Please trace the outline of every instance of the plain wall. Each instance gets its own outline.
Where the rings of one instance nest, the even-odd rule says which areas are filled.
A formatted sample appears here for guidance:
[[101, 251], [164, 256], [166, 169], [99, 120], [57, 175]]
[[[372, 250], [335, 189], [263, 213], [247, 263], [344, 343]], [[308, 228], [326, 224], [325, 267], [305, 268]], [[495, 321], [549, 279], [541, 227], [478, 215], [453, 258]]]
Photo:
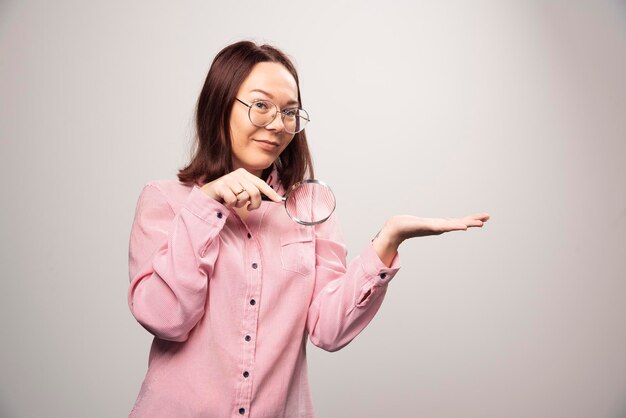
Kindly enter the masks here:
[[145, 373], [151, 336], [134, 320], [127, 306], [127, 256], [129, 231], [141, 185], [153, 179], [172, 178], [188, 158], [193, 131], [193, 108], [214, 55], [227, 44], [243, 39], [272, 43], [292, 55], [300, 72], [303, 102], [313, 121], [307, 128], [319, 178], [333, 185], [350, 259], [366, 244], [390, 215], [404, 213], [430, 217], [446, 217], [488, 211], [493, 217], [483, 229], [411, 240], [400, 247], [402, 269], [391, 283], [383, 306], [368, 328], [343, 350], [329, 354], [309, 344], [309, 370], [318, 417], [612, 418], [626, 416], [626, 6], [623, 1], [350, 1], [316, 2], [16, 1], [0, 1], [0, 192], [2, 196], [0, 308], [0, 417], [121, 417], [129, 413]]

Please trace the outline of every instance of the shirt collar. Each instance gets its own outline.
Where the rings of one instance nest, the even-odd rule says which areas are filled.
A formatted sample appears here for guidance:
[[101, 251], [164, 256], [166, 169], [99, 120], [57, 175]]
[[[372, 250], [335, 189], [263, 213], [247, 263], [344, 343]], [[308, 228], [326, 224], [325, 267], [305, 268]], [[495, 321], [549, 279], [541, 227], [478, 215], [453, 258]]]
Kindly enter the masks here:
[[284, 195], [284, 189], [281, 183], [280, 182], [277, 170], [275, 166], [267, 178], [266, 183], [275, 191], [280, 195]]

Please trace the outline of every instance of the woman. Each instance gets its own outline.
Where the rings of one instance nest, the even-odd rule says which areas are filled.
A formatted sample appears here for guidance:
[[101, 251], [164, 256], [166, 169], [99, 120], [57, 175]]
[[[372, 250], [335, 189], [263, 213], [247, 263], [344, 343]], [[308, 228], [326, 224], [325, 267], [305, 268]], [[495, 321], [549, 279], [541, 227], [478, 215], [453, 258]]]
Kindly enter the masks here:
[[[399, 269], [398, 245], [407, 238], [478, 227], [489, 218], [485, 214], [450, 220], [399, 216], [390, 218], [371, 243], [346, 267], [346, 250], [334, 217], [316, 226], [299, 226], [288, 217], [280, 205], [275, 204], [291, 185], [314, 172], [304, 130], [308, 117], [302, 106], [297, 73], [289, 59], [280, 51], [268, 45], [258, 46], [250, 42], [238, 42], [223, 49], [216, 57], [210, 69], [197, 104], [197, 148], [190, 164], [178, 173], [179, 181], [164, 180], [147, 183], [139, 198], [130, 238], [129, 259], [130, 280], [129, 306], [137, 321], [155, 336], [150, 353], [148, 370], [131, 417], [313, 417], [313, 408], [308, 383], [305, 346], [307, 340], [328, 351], [338, 350], [348, 344], [371, 320], [381, 304], [388, 284]], [[262, 193], [275, 202], [261, 201]]]

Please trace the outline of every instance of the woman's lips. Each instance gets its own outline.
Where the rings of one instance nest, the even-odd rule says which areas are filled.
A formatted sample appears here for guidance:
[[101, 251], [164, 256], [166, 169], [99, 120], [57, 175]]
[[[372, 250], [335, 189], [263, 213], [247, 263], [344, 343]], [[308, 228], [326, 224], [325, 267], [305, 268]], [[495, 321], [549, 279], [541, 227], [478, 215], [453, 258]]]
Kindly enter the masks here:
[[276, 150], [279, 146], [279, 144], [274, 142], [262, 140], [253, 140], [257, 145], [263, 149], [270, 151], [272, 151]]

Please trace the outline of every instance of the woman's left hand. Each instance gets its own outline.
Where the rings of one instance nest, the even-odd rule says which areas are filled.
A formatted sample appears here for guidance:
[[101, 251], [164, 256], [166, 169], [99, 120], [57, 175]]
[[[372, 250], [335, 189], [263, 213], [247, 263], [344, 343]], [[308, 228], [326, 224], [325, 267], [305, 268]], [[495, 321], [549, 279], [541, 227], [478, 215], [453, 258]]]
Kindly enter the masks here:
[[374, 248], [383, 262], [388, 265], [394, 257], [398, 247], [404, 240], [415, 237], [434, 235], [438, 235], [448, 232], [462, 230], [466, 230], [469, 228], [482, 227], [489, 218], [488, 213], [481, 213], [459, 218], [424, 218], [407, 215], [400, 215], [391, 217], [384, 225], [373, 241]]
[[446, 232], [456, 231], [476, 227], [481, 227], [489, 218], [488, 213], [481, 213], [459, 218], [424, 218], [407, 215], [394, 216], [387, 221], [382, 229], [389, 234], [391, 239], [399, 245], [403, 241], [410, 238], [433, 235], [439, 235]]

